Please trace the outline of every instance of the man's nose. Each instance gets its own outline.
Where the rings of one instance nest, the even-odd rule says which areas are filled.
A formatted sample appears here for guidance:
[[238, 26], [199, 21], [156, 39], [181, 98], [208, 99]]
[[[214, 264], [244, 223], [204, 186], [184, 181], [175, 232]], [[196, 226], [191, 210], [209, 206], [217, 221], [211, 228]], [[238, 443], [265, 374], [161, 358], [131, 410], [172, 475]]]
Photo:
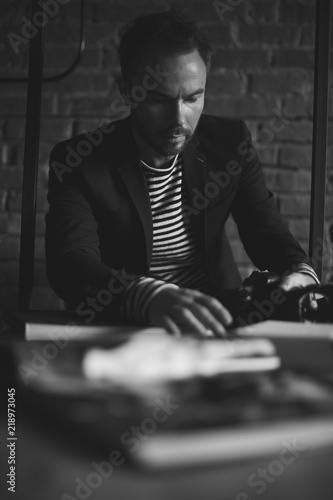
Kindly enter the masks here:
[[184, 104], [181, 100], [177, 100], [172, 103], [170, 116], [173, 126], [182, 126], [186, 123], [185, 116], [185, 109]]

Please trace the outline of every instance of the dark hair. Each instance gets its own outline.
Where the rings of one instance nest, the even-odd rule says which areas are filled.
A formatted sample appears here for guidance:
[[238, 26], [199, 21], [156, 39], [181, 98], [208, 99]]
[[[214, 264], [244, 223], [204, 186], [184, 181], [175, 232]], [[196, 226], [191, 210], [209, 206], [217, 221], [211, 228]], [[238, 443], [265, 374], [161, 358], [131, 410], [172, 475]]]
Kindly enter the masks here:
[[187, 16], [183, 11], [175, 10], [171, 10], [167, 12], [156, 13], [140, 16], [134, 19], [133, 22], [126, 26], [125, 30], [121, 38], [118, 50], [122, 74], [125, 78], [132, 77], [138, 65], [140, 56], [146, 51], [156, 48], [160, 49], [162, 53], [168, 54], [177, 53], [185, 53], [197, 49], [205, 64], [208, 73], [211, 63], [212, 48], [194, 21]]

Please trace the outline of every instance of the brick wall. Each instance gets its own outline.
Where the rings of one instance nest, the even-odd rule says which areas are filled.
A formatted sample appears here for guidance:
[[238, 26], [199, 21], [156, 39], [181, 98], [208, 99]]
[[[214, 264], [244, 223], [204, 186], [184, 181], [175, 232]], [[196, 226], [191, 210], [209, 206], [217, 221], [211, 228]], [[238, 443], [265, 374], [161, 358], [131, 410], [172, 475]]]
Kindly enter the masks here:
[[[38, 206], [36, 236], [34, 307], [56, 307], [62, 304], [48, 287], [44, 267], [44, 216], [47, 209], [46, 195], [49, 151], [56, 142], [96, 126], [104, 120], [117, 117], [112, 115], [110, 105], [117, 95], [116, 77], [119, 71], [115, 45], [120, 24], [137, 14], [167, 9], [169, 5], [183, 5], [199, 23], [215, 48], [214, 67], [208, 87], [205, 112], [223, 116], [241, 117], [245, 119], [252, 133], [263, 164], [268, 185], [276, 195], [278, 205], [290, 228], [304, 247], [308, 249], [311, 163], [315, 0], [227, 0], [220, 2], [190, 0], [184, 1], [87, 0], [87, 47], [82, 62], [73, 74], [56, 83], [45, 83], [43, 90], [43, 100], [38, 189]], [[0, 234], [0, 303], [2, 307], [16, 307], [17, 295], [22, 169], [25, 117], [26, 84], [0, 83]], [[45, 74], [50, 75], [66, 69], [75, 58], [79, 36], [80, 1], [70, 0], [66, 5], [59, 6], [59, 12], [48, 20], [45, 30]], [[29, 0], [3, 0], [0, 5], [1, 32], [0, 53], [1, 77], [25, 76], [28, 56], [28, 43], [20, 43], [16, 54], [7, 37], [9, 32], [21, 35], [24, 24], [23, 16], [29, 17]], [[328, 162], [329, 168], [327, 188], [325, 252], [325, 280], [332, 274], [333, 209], [333, 100], [331, 94]], [[231, 220], [228, 227], [237, 260], [244, 276], [251, 270], [251, 265], [238, 240], [236, 229]]]

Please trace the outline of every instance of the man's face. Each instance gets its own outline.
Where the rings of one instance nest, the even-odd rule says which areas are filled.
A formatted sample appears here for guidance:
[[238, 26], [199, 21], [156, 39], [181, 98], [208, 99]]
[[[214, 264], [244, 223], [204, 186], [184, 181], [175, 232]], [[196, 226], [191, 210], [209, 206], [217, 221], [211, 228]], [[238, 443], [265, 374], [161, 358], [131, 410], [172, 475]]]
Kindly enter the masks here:
[[[145, 58], [139, 69], [127, 87], [135, 97], [134, 86], [143, 86], [147, 92], [147, 96], [132, 109], [133, 126], [141, 138], [160, 156], [171, 156], [181, 152], [190, 140], [195, 130], [204, 106], [204, 96], [207, 74], [205, 65], [197, 50], [185, 54], [163, 55], [151, 55]], [[158, 77], [148, 76], [147, 68], [157, 71]], [[131, 101], [136, 103], [132, 96]]]

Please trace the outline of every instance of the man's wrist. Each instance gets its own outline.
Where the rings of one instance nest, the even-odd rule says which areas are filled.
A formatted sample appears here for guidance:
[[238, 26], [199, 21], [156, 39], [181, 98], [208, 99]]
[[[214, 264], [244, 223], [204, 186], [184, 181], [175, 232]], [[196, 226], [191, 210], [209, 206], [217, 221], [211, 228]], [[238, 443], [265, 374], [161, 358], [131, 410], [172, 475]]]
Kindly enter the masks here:
[[291, 272], [299, 273], [308, 275], [308, 276], [312, 277], [316, 284], [319, 285], [320, 281], [315, 271], [312, 266], [306, 263], [300, 263], [293, 266]]

